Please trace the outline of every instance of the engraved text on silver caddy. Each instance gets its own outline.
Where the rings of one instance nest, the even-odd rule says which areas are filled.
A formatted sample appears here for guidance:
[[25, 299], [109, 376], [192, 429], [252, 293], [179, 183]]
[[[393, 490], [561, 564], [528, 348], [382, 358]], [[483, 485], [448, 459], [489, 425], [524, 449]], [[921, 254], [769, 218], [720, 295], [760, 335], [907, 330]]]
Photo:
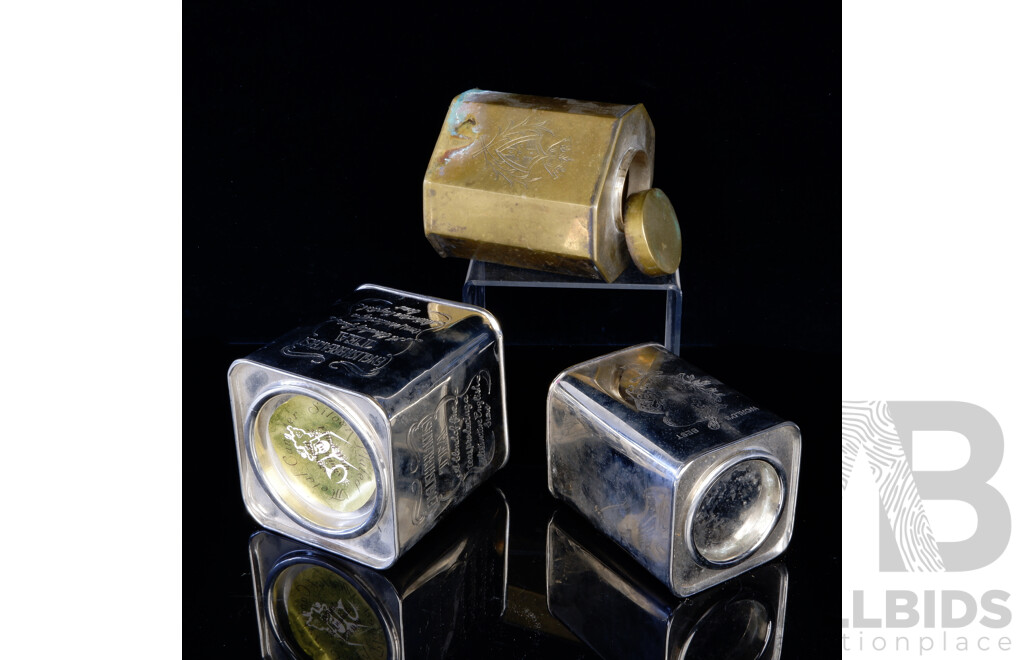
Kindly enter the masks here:
[[479, 307], [364, 284], [349, 298], [336, 304], [323, 321], [293, 331], [231, 366], [229, 377], [243, 498], [255, 520], [265, 527], [376, 568], [388, 567], [434, 525], [437, 519], [502, 466], [508, 457], [501, 330], [493, 316]]
[[760, 408], [742, 395], [656, 344], [645, 344], [604, 356], [565, 370], [551, 383], [547, 409], [548, 481], [552, 494], [571, 505], [681, 596], [693, 594], [776, 557], [786, 548], [793, 532], [801, 439], [798, 427]]

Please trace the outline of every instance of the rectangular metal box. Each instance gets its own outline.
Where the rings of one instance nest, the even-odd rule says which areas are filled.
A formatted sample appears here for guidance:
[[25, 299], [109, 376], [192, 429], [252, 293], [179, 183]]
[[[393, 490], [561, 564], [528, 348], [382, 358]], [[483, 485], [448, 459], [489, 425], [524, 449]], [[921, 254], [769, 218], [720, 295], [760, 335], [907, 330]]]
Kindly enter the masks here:
[[630, 195], [652, 188], [654, 157], [654, 126], [643, 104], [624, 105], [531, 96], [473, 89], [456, 96], [450, 106], [423, 179], [424, 234], [439, 254], [586, 277], [615, 281], [631, 261], [624, 230], [623, 208]]
[[645, 344], [606, 355], [567, 369], [556, 378], [549, 389], [547, 412], [548, 485], [554, 496], [569, 503], [680, 596], [688, 596], [774, 558], [787, 547], [793, 531], [801, 439], [798, 427], [758, 407], [745, 397], [687, 363], [658, 344]]
[[388, 567], [434, 525], [435, 520], [506, 463], [508, 452], [501, 331], [496, 319], [482, 308], [366, 284], [336, 306], [318, 323], [299, 328], [232, 365], [228, 374], [243, 498], [252, 516], [265, 527], [376, 568]]

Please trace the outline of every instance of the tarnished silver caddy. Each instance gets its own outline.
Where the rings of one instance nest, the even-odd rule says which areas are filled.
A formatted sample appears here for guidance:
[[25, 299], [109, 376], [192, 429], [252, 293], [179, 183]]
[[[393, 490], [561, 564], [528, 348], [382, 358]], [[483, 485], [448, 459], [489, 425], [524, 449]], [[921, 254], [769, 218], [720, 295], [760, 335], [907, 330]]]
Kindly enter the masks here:
[[572, 367], [556, 377], [549, 390], [547, 409], [548, 483], [552, 495], [573, 505], [584, 517], [617, 542], [679, 596], [691, 595], [778, 556], [788, 545], [793, 529], [801, 440], [797, 426], [757, 407], [748, 399], [656, 344], [646, 344], [622, 350]]
[[496, 319], [482, 308], [365, 284], [349, 298], [339, 302], [322, 322], [296, 329], [231, 366], [228, 373], [243, 498], [250, 513], [262, 526], [378, 569], [388, 567], [434, 525], [436, 519], [504, 465], [509, 453], [505, 410], [502, 334]]

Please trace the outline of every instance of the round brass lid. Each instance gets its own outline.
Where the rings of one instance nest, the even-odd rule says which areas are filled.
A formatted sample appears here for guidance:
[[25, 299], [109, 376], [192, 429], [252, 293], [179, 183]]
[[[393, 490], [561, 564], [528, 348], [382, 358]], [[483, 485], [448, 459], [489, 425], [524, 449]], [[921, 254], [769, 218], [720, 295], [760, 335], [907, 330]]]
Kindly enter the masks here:
[[640, 271], [649, 276], [657, 276], [671, 274], [678, 268], [681, 257], [681, 237], [677, 216], [667, 196], [659, 189], [653, 188], [630, 195], [626, 202], [624, 226], [628, 251]]
[[323, 534], [352, 533], [373, 522], [380, 511], [382, 492], [371, 437], [343, 401], [331, 403], [312, 393], [306, 394], [289, 389], [270, 392], [256, 403], [247, 422], [248, 446], [251, 463], [267, 493], [284, 512], [305, 527]]
[[304, 395], [296, 394], [279, 403], [271, 414], [267, 428], [271, 446], [280, 462], [281, 474], [299, 497], [308, 502], [326, 506], [340, 513], [356, 512], [375, 495], [376, 481], [370, 457], [361, 439], [344, 418], [323, 402]]

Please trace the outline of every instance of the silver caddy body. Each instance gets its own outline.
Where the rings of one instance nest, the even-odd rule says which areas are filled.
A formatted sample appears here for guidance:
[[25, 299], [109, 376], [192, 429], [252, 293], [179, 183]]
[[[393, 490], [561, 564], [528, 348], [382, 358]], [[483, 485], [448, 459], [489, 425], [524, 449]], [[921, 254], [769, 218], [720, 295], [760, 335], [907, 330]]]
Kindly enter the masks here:
[[243, 499], [251, 515], [262, 526], [378, 569], [388, 567], [432, 527], [438, 518], [506, 463], [508, 452], [502, 337], [497, 320], [482, 308], [365, 284], [317, 323], [300, 327], [231, 366], [228, 374]]
[[553, 496], [570, 504], [592, 523], [613, 539], [679, 596], [690, 595], [775, 558], [788, 546], [793, 530], [801, 440], [797, 426], [757, 407], [750, 400], [656, 344], [645, 344], [612, 353], [567, 369], [556, 378], [549, 389], [547, 413], [548, 484]]

